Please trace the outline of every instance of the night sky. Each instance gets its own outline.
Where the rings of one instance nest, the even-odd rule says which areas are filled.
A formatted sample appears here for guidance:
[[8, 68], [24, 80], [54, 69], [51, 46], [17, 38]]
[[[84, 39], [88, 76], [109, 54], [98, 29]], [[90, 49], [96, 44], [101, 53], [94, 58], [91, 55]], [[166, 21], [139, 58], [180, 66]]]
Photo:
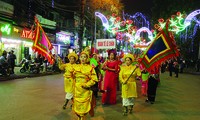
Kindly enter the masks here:
[[152, 1], [154, 0], [122, 0], [122, 3], [123, 1], [125, 8], [124, 6], [124, 11], [125, 13], [134, 14], [137, 12], [140, 12], [147, 15], [151, 15], [151, 8], [153, 3]]

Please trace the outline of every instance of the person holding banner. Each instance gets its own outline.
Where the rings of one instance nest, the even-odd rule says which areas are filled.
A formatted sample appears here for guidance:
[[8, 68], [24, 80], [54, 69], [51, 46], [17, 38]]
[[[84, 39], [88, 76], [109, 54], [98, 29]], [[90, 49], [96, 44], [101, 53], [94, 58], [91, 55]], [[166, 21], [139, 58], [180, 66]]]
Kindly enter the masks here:
[[108, 104], [116, 104], [116, 100], [117, 86], [117, 79], [119, 71], [119, 63], [116, 59], [116, 54], [117, 56], [116, 50], [111, 49], [111, 50], [108, 51], [109, 59], [106, 61], [104, 63], [102, 68], [105, 72], [104, 80], [104, 84], [103, 89], [105, 92], [103, 92], [102, 97], [102, 103], [103, 105]]
[[134, 58], [135, 57], [131, 54], [126, 54], [123, 59], [124, 59], [125, 63], [125, 66], [121, 66], [121, 69], [119, 75], [119, 79], [122, 85], [122, 102], [124, 109], [123, 115], [127, 115], [129, 113], [127, 112], [132, 113], [133, 108], [134, 104], [134, 100], [137, 96], [137, 92], [136, 77], [137, 77], [141, 76], [141, 72], [139, 67], [136, 65], [132, 65]]
[[78, 59], [78, 57], [76, 53], [74, 52], [72, 52], [68, 55], [69, 63], [64, 64], [62, 63], [62, 59], [60, 58], [58, 58], [58, 65], [60, 70], [65, 70], [64, 77], [64, 87], [66, 94], [65, 99], [66, 97], [66, 100], [63, 106], [63, 109], [66, 109], [66, 107], [69, 101], [73, 99], [73, 94], [74, 90], [73, 92], [74, 86], [74, 80], [73, 73], [74, 69], [73, 67], [75, 63]]
[[77, 116], [78, 116], [79, 120], [85, 120], [85, 117], [88, 112], [91, 116], [94, 116], [95, 98], [93, 95], [93, 92], [91, 86], [93, 86], [98, 81], [94, 68], [90, 65], [88, 64], [89, 60], [89, 53], [86, 51], [82, 51], [80, 55], [80, 64], [76, 64], [74, 67], [74, 71], [73, 73], [75, 81], [74, 86], [74, 98], [73, 109]]
[[144, 101], [148, 103], [154, 104], [156, 96], [157, 87], [160, 80], [160, 66], [156, 67], [153, 67], [155, 68], [150, 71], [150, 75], [148, 81], [147, 97], [148, 98]]

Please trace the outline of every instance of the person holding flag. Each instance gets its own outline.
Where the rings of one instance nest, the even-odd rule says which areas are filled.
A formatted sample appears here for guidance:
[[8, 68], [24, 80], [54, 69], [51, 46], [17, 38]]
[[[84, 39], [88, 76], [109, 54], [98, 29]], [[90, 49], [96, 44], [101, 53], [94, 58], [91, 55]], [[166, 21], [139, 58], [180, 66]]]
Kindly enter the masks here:
[[128, 53], [128, 54], [125, 55], [123, 59], [124, 59], [125, 63], [125, 65], [120, 67], [122, 68], [121, 69], [119, 75], [119, 79], [122, 84], [122, 102], [124, 109], [123, 115], [127, 115], [129, 113], [127, 112], [132, 113], [133, 108], [134, 104], [134, 100], [137, 96], [137, 92], [136, 77], [137, 77], [141, 76], [141, 72], [139, 67], [136, 65], [132, 65], [132, 64], [134, 60], [134, 59], [133, 55]]
[[65, 72], [63, 76], [64, 76], [64, 87], [66, 94], [65, 99], [66, 97], [66, 100], [63, 106], [63, 109], [66, 109], [66, 107], [69, 101], [72, 100], [73, 100], [74, 84], [74, 80], [73, 73], [74, 69], [73, 67], [75, 63], [78, 59], [78, 55], [74, 52], [72, 52], [68, 55], [69, 63], [63, 64], [62, 60], [60, 59], [62, 58], [58, 58], [58, 65], [60, 70], [65, 70]]

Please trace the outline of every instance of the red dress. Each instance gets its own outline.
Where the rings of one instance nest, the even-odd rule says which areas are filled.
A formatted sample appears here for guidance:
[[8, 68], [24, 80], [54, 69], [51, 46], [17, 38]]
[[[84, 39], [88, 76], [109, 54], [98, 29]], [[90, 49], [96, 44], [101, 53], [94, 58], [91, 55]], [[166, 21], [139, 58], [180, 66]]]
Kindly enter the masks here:
[[117, 61], [106, 61], [106, 63], [104, 65], [112, 69], [115, 69], [115, 71], [106, 70], [105, 72], [104, 81], [104, 86], [103, 88], [106, 92], [103, 93], [102, 98], [102, 104], [116, 104], [116, 100], [117, 84], [117, 78], [119, 71], [118, 73], [119, 67], [119, 62]]

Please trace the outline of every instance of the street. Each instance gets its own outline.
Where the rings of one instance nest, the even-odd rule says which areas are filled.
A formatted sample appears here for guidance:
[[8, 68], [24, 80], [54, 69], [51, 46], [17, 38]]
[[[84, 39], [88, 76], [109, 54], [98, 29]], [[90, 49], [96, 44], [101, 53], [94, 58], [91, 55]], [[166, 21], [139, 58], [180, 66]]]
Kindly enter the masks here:
[[[161, 82], [157, 90], [156, 102], [153, 104], [149, 104], [144, 102], [146, 97], [140, 95], [140, 83], [141, 82], [137, 81], [138, 85], [138, 97], [135, 102], [134, 110], [132, 114], [128, 114], [128, 116], [123, 116], [122, 113], [123, 110], [121, 102], [120, 92], [118, 92], [117, 99], [117, 104], [113, 105], [101, 106], [101, 99], [97, 99], [97, 105], [95, 109], [95, 116], [91, 117], [87, 114], [87, 120], [196, 120], [200, 119], [200, 93], [199, 95], [200, 87], [200, 75], [184, 74], [179, 74], [179, 78], [169, 77], [169, 73], [165, 72], [164, 74], [161, 74]], [[72, 112], [70, 107], [71, 101], [65, 110], [62, 109], [62, 104], [63, 106], [65, 96], [63, 84], [63, 78], [62, 74], [57, 74], [53, 75], [39, 77], [19, 79], [6, 81], [0, 81], [0, 120], [77, 120], [76, 115]]]

